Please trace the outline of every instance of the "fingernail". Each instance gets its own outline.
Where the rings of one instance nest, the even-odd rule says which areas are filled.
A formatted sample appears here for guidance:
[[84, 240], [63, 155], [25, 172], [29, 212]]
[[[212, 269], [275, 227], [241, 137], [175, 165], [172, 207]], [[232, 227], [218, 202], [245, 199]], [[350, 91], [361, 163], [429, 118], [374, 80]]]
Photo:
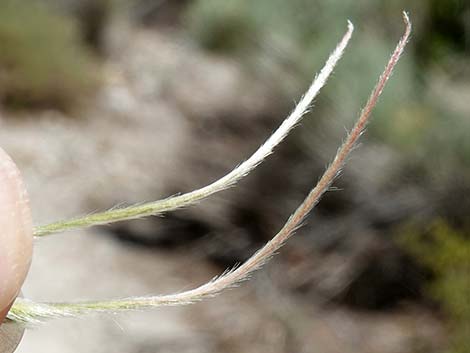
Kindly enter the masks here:
[[27, 194], [19, 171], [14, 163], [8, 155], [0, 148], [0, 308], [1, 312], [0, 317], [4, 318], [9, 309], [9, 307], [18, 294], [28, 272], [32, 255], [32, 225], [31, 214]]

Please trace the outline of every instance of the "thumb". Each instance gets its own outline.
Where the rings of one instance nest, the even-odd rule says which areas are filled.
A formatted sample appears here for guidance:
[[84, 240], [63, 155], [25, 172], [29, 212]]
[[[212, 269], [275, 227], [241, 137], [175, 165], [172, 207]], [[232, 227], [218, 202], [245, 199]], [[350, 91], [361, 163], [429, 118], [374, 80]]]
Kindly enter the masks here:
[[0, 147], [0, 324], [2, 323], [13, 301], [17, 296], [24, 281], [30, 265], [32, 254], [32, 225], [31, 214], [27, 194], [22, 181], [21, 176], [15, 164], [5, 152]]

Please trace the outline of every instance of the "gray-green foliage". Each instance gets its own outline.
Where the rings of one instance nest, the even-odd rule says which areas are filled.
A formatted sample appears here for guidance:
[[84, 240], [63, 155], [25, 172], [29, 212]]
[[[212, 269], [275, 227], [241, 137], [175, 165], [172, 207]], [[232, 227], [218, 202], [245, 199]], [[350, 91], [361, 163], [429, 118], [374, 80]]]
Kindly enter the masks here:
[[83, 45], [76, 25], [72, 19], [57, 13], [42, 3], [31, 1], [24, 1], [2, 0], [0, 5], [0, 98], [4, 104], [15, 107], [48, 106], [64, 109], [69, 109], [94, 90], [98, 82], [99, 68], [94, 58]]
[[438, 302], [448, 318], [449, 330], [451, 334], [450, 353], [470, 353], [470, 282], [469, 278], [470, 268], [470, 240], [467, 234], [454, 229], [441, 220], [434, 224], [426, 234], [420, 236], [419, 232], [413, 229], [408, 229], [401, 238], [401, 245], [420, 262], [427, 267], [434, 273], [435, 277], [428, 287], [428, 294]]

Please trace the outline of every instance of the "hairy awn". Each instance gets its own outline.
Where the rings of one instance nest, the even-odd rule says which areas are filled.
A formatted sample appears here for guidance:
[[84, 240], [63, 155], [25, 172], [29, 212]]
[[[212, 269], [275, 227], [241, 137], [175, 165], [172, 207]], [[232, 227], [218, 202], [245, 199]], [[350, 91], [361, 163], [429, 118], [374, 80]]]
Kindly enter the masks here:
[[[404, 11], [403, 15], [406, 27], [405, 31], [356, 122], [331, 163], [316, 185], [278, 233], [264, 246], [243, 264], [194, 289], [174, 294], [143, 297], [135, 297], [106, 301], [98, 301], [71, 303], [38, 303], [19, 297], [9, 312], [8, 319], [27, 324], [32, 324], [55, 318], [66, 317], [76, 317], [95, 312], [116, 312], [126, 310], [138, 310], [162, 306], [190, 304], [215, 295], [249, 278], [252, 273], [266, 263], [294, 232], [328, 189], [342, 169], [369, 121], [371, 114], [407, 43], [411, 32], [411, 24], [408, 16]], [[268, 156], [305, 114], [319, 91], [324, 85], [351, 38], [353, 28], [352, 24], [348, 22], [348, 30], [308, 90], [294, 110], [268, 140], [248, 159], [222, 178], [209, 185], [192, 192], [145, 204], [111, 210], [67, 221], [59, 222], [35, 228], [35, 233], [37, 237], [68, 230], [153, 215], [190, 205], [220, 191], [232, 186], [251, 171]]]

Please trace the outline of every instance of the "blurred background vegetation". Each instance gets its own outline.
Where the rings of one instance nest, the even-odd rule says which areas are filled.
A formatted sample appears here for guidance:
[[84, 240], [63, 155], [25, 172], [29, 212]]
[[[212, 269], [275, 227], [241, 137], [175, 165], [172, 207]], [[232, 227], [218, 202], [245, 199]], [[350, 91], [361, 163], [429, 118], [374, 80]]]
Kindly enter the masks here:
[[[386, 311], [396, 308], [408, 301], [433, 313], [446, 327], [446, 346], [451, 353], [470, 352], [470, 106], [470, 2], [463, 0], [374, 1], [370, 0], [132, 0], [55, 0], [33, 1], [3, 0], [0, 4], [0, 99], [3, 111], [14, 116], [17, 109], [37, 112], [45, 109], [86, 114], [107, 85], [109, 66], [120, 64], [113, 59], [128, 36], [121, 33], [140, 30], [165, 36], [187, 48], [204, 52], [210, 59], [236, 64], [250, 79], [248, 86], [260, 85], [270, 92], [270, 103], [255, 113], [262, 116], [261, 126], [273, 129], [281, 114], [289, 112], [293, 98], [301, 94], [345, 28], [347, 18], [357, 26], [355, 36], [334, 77], [317, 100], [312, 115], [277, 154], [271, 164], [262, 167], [240, 199], [235, 199], [227, 225], [216, 225], [193, 214], [180, 213], [167, 219], [169, 228], [122, 226], [111, 230], [122, 240], [168, 248], [168, 240], [175, 231], [196, 232], [201, 236], [181, 236], [181, 241], [170, 240], [171, 247], [202, 239], [212, 246], [205, 246], [209, 260], [223, 267], [243, 260], [274, 231], [322, 170], [341, 140], [345, 126], [350, 126], [367, 97], [402, 30], [400, 15], [403, 8], [409, 11], [414, 24], [413, 37], [405, 55], [376, 110], [364, 144], [337, 185], [344, 191], [332, 193], [320, 204], [315, 217], [301, 234], [289, 247], [284, 261], [288, 267], [297, 253], [306, 249], [306, 257], [319, 256], [325, 264], [335, 254], [359, 264], [338, 291], [318, 286], [313, 280], [291, 285], [292, 291], [308, 297], [311, 293], [328, 298], [326, 302], [356, 310]], [[229, 109], [237, 106], [237, 96], [220, 115], [230, 117], [228, 139], [252, 131], [251, 124], [243, 125], [243, 110]], [[246, 228], [243, 244], [239, 245], [236, 230], [227, 237], [207, 235], [234, 228]], [[320, 239], [311, 240], [318, 233], [326, 234]], [[170, 185], [168, 191], [174, 192], [178, 185]], [[218, 81], [215, 72], [209, 81]], [[335, 276], [327, 270], [323, 276]], [[207, 100], [215, 99], [208, 93]]]
[[91, 52], [82, 43], [75, 21], [38, 2], [22, 2], [6, 0], [0, 3], [0, 68], [1, 72], [0, 91], [0, 98], [6, 106], [13, 107], [51, 106], [63, 109], [69, 108], [88, 95], [97, 84], [99, 76], [99, 67]]

